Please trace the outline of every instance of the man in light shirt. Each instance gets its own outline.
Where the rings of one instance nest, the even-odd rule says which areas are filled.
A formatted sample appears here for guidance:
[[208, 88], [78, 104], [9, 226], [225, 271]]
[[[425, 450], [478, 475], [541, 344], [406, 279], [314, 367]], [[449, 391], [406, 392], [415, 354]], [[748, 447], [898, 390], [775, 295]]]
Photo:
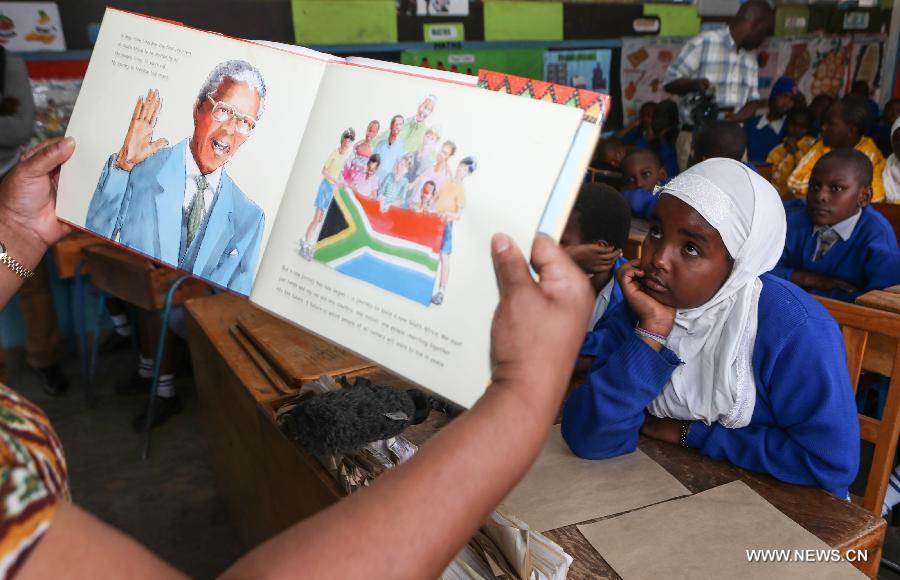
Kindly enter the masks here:
[[759, 97], [757, 50], [774, 30], [774, 11], [765, 0], [749, 0], [741, 6], [727, 28], [705, 31], [689, 40], [667, 70], [664, 80], [666, 92], [684, 96], [679, 104], [682, 126], [676, 147], [678, 154], [679, 170], [687, 169], [693, 126], [692, 109], [688, 95], [713, 91], [719, 110], [729, 110], [734, 113], [728, 120], [743, 122], [751, 118], [765, 103]]
[[86, 225], [91, 230], [156, 259], [243, 294], [250, 293], [266, 218], [262, 209], [245, 196], [224, 170], [224, 166], [250, 136], [263, 111], [266, 89], [260, 71], [244, 61], [233, 60], [221, 63], [213, 70], [200, 90], [193, 108], [194, 133], [171, 148], [166, 139], [153, 140], [153, 130], [162, 104], [158, 92], [151, 89], [145, 99], [138, 100], [121, 149], [108, 159], [88, 209]]

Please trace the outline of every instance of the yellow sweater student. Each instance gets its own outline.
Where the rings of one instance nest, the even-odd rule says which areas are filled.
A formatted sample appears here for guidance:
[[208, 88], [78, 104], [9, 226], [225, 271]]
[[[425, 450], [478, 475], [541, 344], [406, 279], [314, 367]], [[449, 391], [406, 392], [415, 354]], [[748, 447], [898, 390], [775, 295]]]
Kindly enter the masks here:
[[821, 138], [799, 161], [787, 180], [788, 194], [797, 197], [806, 196], [808, 182], [814, 166], [824, 155], [837, 148], [853, 148], [865, 154], [871, 160], [874, 170], [872, 185], [873, 193], [872, 202], [883, 201], [885, 194], [882, 173], [885, 162], [884, 158], [873, 140], [864, 136], [869, 122], [868, 104], [865, 100], [853, 95], [848, 95], [833, 104], [826, 114]]
[[815, 143], [816, 139], [808, 134], [813, 118], [807, 109], [798, 109], [788, 114], [785, 123], [786, 127], [784, 140], [770, 151], [765, 162], [770, 165], [772, 169], [771, 181], [783, 198], [788, 193], [787, 180], [799, 162]]

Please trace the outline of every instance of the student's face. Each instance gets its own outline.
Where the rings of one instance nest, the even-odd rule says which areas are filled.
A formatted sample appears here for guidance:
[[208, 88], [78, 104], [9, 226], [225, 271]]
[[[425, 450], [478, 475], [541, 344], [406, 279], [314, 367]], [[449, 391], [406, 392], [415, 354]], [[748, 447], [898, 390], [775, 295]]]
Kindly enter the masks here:
[[469, 171], [468, 166], [463, 164], [459, 164], [456, 169], [455, 176], [456, 181], [462, 181], [469, 175]]
[[432, 113], [434, 107], [433, 102], [429, 99], [425, 99], [419, 106], [417, 110], [416, 119], [419, 123], [423, 121]]
[[424, 143], [429, 145], [430, 146], [434, 144], [437, 140], [437, 138], [435, 134], [429, 131], [425, 134], [424, 139]]
[[405, 160], [401, 159], [396, 163], [395, 168], [395, 172], [398, 177], [402, 177], [406, 175], [408, 171], [409, 167]]
[[423, 186], [422, 193], [422, 200], [426, 200], [430, 199], [434, 192], [434, 185], [429, 183]]
[[376, 122], [373, 122], [368, 125], [366, 133], [366, 141], [371, 141], [376, 137], [378, 132], [380, 128], [380, 124]]
[[774, 100], [772, 104], [772, 109], [775, 114], [779, 116], [782, 116], [786, 114], [793, 108], [794, 102], [794, 95], [791, 93], [780, 93]]
[[858, 143], [860, 136], [858, 129], [854, 126], [847, 123], [843, 117], [843, 106], [839, 104], [835, 104], [828, 111], [825, 116], [822, 131], [822, 138], [825, 145], [832, 148], [852, 148]]
[[619, 144], [614, 145], [610, 146], [604, 151], [604, 156], [603, 160], [606, 164], [619, 168], [627, 152], [623, 146]]
[[774, 32], [774, 16], [768, 16], [766, 17], [758, 18], [748, 23], [747, 35], [741, 46], [748, 50], [756, 50], [765, 42], [766, 38]]
[[341, 140], [340, 149], [343, 151], [347, 149], [352, 143], [352, 139], [348, 137], [345, 138]]
[[642, 108], [640, 112], [640, 124], [643, 130], [649, 130], [652, 122], [655, 106], [647, 106]]
[[803, 117], [793, 118], [787, 126], [786, 131], [787, 136], [798, 140], [807, 135], [809, 128], [809, 120]]
[[379, 164], [379, 162], [375, 162], [371, 161], [367, 163], [367, 168], [366, 172], [367, 176], [371, 176], [377, 171]]
[[900, 101], [892, 101], [885, 109], [883, 115], [885, 126], [886, 124], [889, 128], [899, 116], [900, 118]]
[[640, 266], [646, 275], [640, 279], [644, 291], [653, 298], [666, 305], [682, 309], [699, 307], [709, 301], [729, 277], [732, 265], [728, 253], [719, 233], [691, 206], [670, 195], [663, 194], [653, 212], [649, 232], [643, 243]]
[[658, 183], [666, 179], [665, 170], [650, 155], [632, 155], [623, 163], [622, 170], [625, 176], [625, 189], [636, 189], [653, 190]]
[[261, 104], [257, 91], [245, 83], [236, 83], [227, 77], [211, 96], [212, 100], [221, 102], [234, 110], [234, 115], [218, 111], [216, 116], [221, 120], [217, 120], [213, 114], [214, 104], [207, 99], [197, 104], [193, 112], [194, 130], [191, 142], [191, 149], [198, 167], [203, 174], [211, 173], [226, 163], [249, 137], [249, 134], [243, 134], [237, 130], [238, 119], [236, 115], [245, 116], [255, 121]]
[[852, 216], [861, 208], [868, 204], [872, 194], [871, 185], [862, 183], [854, 170], [837, 160], [816, 164], [809, 181], [807, 200], [807, 211], [813, 225], [828, 226], [838, 223]]
[[398, 117], [392, 121], [390, 130], [391, 136], [396, 137], [399, 133], [402, 128], [404, 123], [403, 119]]
[[814, 118], [821, 121], [826, 112], [833, 102], [833, 100], [829, 98], [820, 98], [818, 97], [813, 99], [812, 103], [810, 105], [810, 111]]

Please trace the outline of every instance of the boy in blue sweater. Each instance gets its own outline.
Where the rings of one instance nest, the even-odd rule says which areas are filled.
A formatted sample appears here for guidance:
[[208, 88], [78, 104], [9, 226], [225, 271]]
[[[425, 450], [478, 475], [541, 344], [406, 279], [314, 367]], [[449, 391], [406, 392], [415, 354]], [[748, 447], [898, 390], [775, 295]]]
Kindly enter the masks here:
[[781, 254], [786, 227], [783, 206], [775, 189], [753, 170], [731, 159], [710, 159], [691, 168], [663, 187], [640, 258], [621, 267], [618, 276], [625, 302], [589, 333], [581, 352], [595, 357], [585, 383], [572, 392], [563, 406], [562, 434], [573, 451], [582, 458], [601, 459], [629, 453], [637, 447], [638, 433], [698, 450], [703, 454], [792, 483], [823, 488], [843, 498], [859, 467], [859, 427], [840, 329], [824, 307], [796, 286], [768, 274]]
[[592, 317], [586, 328], [590, 330], [610, 311], [624, 300], [615, 278], [615, 273], [619, 267], [628, 262], [621, 255], [630, 230], [630, 211], [622, 195], [609, 186], [602, 184], [587, 184], [582, 187], [559, 243], [581, 269], [590, 277], [596, 300]]
[[655, 152], [648, 150], [636, 150], [628, 153], [622, 163], [622, 171], [625, 177], [622, 194], [630, 206], [632, 216], [644, 219], [649, 219], [658, 197], [654, 193], [655, 186], [664, 184], [667, 180], [667, 173], [659, 157]]
[[814, 294], [850, 302], [864, 292], [900, 284], [900, 253], [893, 230], [886, 218], [868, 205], [872, 195], [872, 164], [866, 155], [854, 149], [837, 149], [822, 157], [812, 170], [805, 205], [801, 199], [786, 203], [787, 223], [787, 237], [782, 258], [771, 273], [793, 282]]

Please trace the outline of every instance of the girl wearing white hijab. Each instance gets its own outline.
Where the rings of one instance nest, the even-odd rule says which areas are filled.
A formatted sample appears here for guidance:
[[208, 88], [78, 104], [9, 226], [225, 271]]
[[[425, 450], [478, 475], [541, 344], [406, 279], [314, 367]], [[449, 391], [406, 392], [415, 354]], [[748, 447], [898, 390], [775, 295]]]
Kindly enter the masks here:
[[893, 153], [886, 161], [882, 176], [885, 190], [885, 202], [888, 203], [900, 204], [900, 116], [894, 122], [891, 128], [890, 137]]
[[581, 355], [594, 357], [585, 383], [572, 392], [564, 407], [562, 434], [578, 456], [599, 459], [632, 452], [640, 433], [697, 449], [702, 453], [793, 483], [818, 486], [844, 498], [857, 472], [859, 457], [858, 418], [846, 366], [843, 340], [838, 326], [825, 309], [797, 286], [768, 274], [783, 252], [786, 227], [783, 205], [775, 189], [751, 169], [735, 160], [715, 158], [696, 165], [663, 187], [640, 258], [619, 269], [619, 280], [626, 300], [585, 340]]

